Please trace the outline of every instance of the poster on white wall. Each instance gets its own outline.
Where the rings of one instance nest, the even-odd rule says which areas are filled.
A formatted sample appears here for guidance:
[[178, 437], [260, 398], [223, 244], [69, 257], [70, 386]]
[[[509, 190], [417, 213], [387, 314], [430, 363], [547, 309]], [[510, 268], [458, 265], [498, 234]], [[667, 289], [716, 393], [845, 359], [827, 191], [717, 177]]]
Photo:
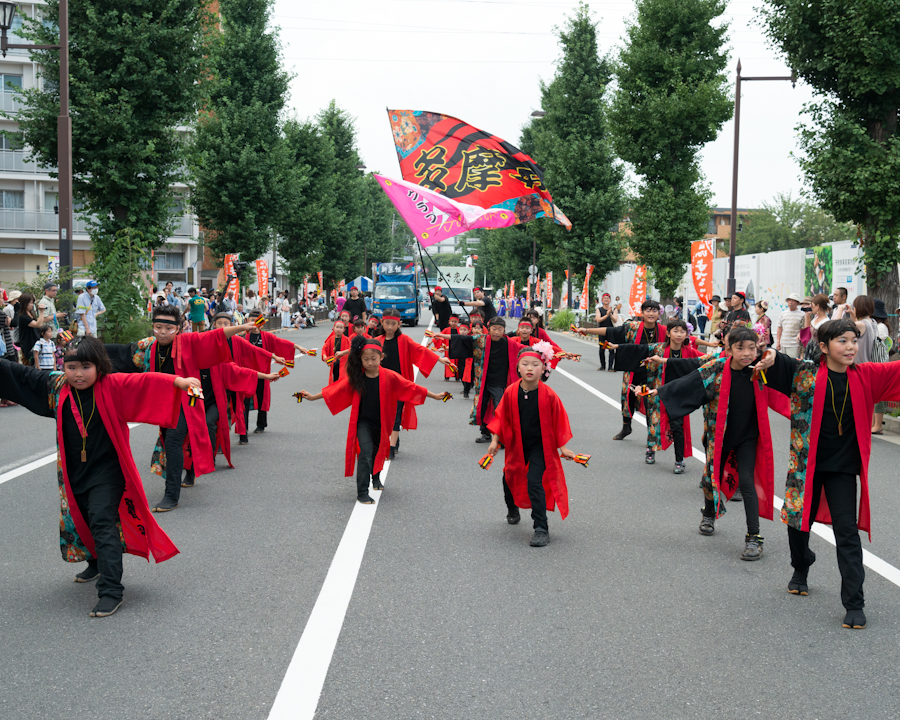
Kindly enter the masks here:
[[832, 246], [833, 280], [833, 288], [842, 287], [847, 289], [850, 300], [863, 292], [862, 279], [857, 275], [857, 267], [859, 259], [860, 248], [851, 242], [846, 243], [837, 243]]

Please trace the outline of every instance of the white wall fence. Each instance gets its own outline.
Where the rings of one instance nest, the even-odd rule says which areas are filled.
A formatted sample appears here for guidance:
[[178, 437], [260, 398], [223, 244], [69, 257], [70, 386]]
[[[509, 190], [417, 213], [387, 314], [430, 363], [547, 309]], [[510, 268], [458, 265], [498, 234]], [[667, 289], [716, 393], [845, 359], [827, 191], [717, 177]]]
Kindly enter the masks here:
[[[741, 256], [736, 257], [735, 277], [737, 290], [745, 292], [750, 299], [768, 301], [770, 319], [776, 326], [782, 310], [787, 309], [785, 298], [790, 292], [797, 292], [801, 297], [812, 296], [823, 291], [830, 296], [838, 286], [847, 288], [850, 300], [866, 291], [864, 278], [856, 271], [861, 252], [852, 240], [815, 247]], [[616, 271], [606, 276], [598, 288], [597, 297], [607, 291], [614, 300], [618, 296], [626, 309], [636, 266], [632, 263], [625, 263]], [[713, 292], [721, 296], [726, 294], [729, 258], [725, 257], [713, 260]], [[678, 294], [684, 297], [686, 305], [692, 308], [697, 300], [689, 268], [679, 287]], [[659, 298], [658, 292], [650, 284], [647, 297]]]

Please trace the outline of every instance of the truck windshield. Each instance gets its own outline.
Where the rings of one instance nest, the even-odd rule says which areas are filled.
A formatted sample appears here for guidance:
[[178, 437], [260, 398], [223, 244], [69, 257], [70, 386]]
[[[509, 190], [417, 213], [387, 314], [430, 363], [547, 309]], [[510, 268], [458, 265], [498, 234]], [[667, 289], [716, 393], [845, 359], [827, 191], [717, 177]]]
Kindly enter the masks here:
[[448, 289], [443, 293], [449, 298], [451, 305], [458, 305], [457, 298], [461, 301], [464, 301], [468, 302], [473, 300], [473, 296], [472, 289], [468, 288], [454, 288]]
[[375, 289], [373, 297], [377, 300], [387, 300], [391, 301], [402, 300], [410, 300], [415, 298], [414, 291], [412, 285], [392, 284], [378, 284]]

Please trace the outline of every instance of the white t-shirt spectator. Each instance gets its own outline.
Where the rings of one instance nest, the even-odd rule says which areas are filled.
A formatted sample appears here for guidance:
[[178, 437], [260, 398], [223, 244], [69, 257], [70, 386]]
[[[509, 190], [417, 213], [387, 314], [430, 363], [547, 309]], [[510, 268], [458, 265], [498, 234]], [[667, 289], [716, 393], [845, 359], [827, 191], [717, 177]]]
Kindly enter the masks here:
[[96, 316], [98, 312], [105, 311], [105, 307], [99, 295], [92, 295], [89, 291], [85, 291], [78, 296], [75, 313], [78, 320], [78, 335], [81, 336], [85, 335], [85, 329], [81, 318], [83, 315], [85, 319], [92, 335], [97, 336], [97, 323]]
[[799, 309], [793, 311], [785, 310], [781, 315], [777, 327], [782, 328], [781, 341], [781, 347], [794, 348], [799, 346], [799, 333], [805, 318], [805, 313]]
[[33, 352], [38, 352], [38, 366], [40, 370], [56, 370], [55, 359], [56, 344], [51, 340], [41, 338], [35, 344], [33, 348]]

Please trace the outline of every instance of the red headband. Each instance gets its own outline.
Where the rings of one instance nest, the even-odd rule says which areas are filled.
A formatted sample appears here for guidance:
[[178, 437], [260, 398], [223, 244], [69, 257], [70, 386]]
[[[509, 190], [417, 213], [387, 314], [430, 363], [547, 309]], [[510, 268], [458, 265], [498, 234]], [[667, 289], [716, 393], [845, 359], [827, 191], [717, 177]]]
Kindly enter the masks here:
[[519, 323], [519, 327], [521, 327], [523, 325], [528, 325], [529, 327], [533, 327], [532, 321], [524, 320]]
[[365, 349], [370, 347], [378, 349], [379, 351], [383, 353], [383, 346], [378, 340], [373, 338], [374, 339], [368, 339], [362, 346], [360, 353]]
[[523, 352], [519, 355], [519, 359], [526, 356], [533, 356], [544, 362], [544, 359], [541, 354], [536, 351], [532, 350], [527, 350], [529, 351]]

